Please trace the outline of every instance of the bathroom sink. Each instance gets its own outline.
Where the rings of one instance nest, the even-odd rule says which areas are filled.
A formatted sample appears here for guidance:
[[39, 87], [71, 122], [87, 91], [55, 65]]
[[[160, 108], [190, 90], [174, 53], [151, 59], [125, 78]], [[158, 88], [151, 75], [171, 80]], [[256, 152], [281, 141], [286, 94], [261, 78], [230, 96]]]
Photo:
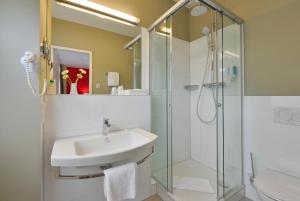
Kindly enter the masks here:
[[54, 144], [51, 156], [51, 165], [58, 167], [75, 167], [98, 166], [103, 166], [109, 164], [117, 163], [123, 161], [137, 161], [152, 153], [152, 149], [157, 136], [142, 129], [135, 128], [137, 129], [126, 129], [121, 131], [108, 133], [107, 135], [98, 134], [81, 136], [58, 140]]

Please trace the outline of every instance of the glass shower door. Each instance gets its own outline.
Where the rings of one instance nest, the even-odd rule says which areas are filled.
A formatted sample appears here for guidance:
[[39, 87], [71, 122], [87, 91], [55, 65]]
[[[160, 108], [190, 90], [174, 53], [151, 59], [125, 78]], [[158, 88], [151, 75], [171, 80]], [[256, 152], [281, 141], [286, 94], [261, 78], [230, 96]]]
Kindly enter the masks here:
[[218, 66], [219, 72], [221, 72], [219, 79], [223, 84], [221, 91], [219, 91], [219, 101], [222, 106], [219, 110], [218, 123], [218, 161], [219, 163], [218, 168], [219, 198], [222, 197], [227, 198], [239, 191], [243, 183], [242, 178], [242, 101], [242, 75], [241, 34], [241, 25], [236, 23], [224, 15], [222, 17], [222, 27], [220, 37], [221, 51], [220, 60], [221, 62]]
[[166, 20], [153, 30], [150, 33], [150, 82], [151, 104], [151, 132], [152, 132], [158, 135], [158, 139], [155, 145], [155, 151], [152, 160], [152, 176], [163, 186], [170, 191], [172, 191], [172, 178], [171, 174], [172, 170], [171, 142], [170, 117], [171, 119], [170, 110], [170, 94], [169, 85], [170, 87], [169, 78], [169, 68], [170, 36], [170, 20]]

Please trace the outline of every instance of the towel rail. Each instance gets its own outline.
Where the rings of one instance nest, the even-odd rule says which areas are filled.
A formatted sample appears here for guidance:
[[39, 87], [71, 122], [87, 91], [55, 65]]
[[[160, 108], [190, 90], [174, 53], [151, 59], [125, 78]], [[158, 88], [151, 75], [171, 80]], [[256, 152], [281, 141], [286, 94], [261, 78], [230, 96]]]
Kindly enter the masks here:
[[[93, 174], [89, 175], [71, 175], [65, 176], [67, 175], [61, 175], [59, 172], [57, 176], [58, 179], [71, 180], [77, 180], [94, 178], [101, 177], [105, 176], [104, 173]], [[152, 152], [142, 159], [136, 162], [138, 166], [144, 162], [154, 153], [154, 149], [152, 147]], [[112, 166], [113, 165], [110, 164], [106, 165], [100, 166], [100, 169], [103, 170], [111, 168]]]

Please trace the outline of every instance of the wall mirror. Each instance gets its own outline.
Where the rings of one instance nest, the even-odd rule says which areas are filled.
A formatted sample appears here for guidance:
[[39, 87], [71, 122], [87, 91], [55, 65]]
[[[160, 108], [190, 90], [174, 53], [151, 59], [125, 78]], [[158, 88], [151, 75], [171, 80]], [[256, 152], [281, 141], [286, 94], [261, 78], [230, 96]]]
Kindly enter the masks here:
[[47, 69], [49, 82], [47, 89], [47, 94], [81, 94], [79, 95], [96, 94], [129, 95], [144, 95], [148, 94], [148, 60], [147, 48], [148, 38], [148, 31], [144, 28], [138, 26], [138, 18], [131, 17], [127, 19], [126, 17], [111, 16], [105, 13], [100, 8], [77, 4], [83, 1], [61, 0], [52, 0], [51, 7], [51, 43], [50, 54], [52, 66]]

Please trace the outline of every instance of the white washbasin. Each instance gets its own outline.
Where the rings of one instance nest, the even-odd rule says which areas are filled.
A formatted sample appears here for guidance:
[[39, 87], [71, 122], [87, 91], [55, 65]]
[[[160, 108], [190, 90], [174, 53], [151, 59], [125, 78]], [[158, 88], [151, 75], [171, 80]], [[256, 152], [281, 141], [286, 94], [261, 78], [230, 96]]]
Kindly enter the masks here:
[[58, 167], [77, 167], [98, 166], [115, 163], [122, 161], [137, 161], [148, 155], [152, 152], [152, 149], [157, 136], [142, 129], [127, 129], [116, 132], [112, 132], [106, 135], [97, 134], [68, 138], [55, 141], [51, 156], [51, 165]]

